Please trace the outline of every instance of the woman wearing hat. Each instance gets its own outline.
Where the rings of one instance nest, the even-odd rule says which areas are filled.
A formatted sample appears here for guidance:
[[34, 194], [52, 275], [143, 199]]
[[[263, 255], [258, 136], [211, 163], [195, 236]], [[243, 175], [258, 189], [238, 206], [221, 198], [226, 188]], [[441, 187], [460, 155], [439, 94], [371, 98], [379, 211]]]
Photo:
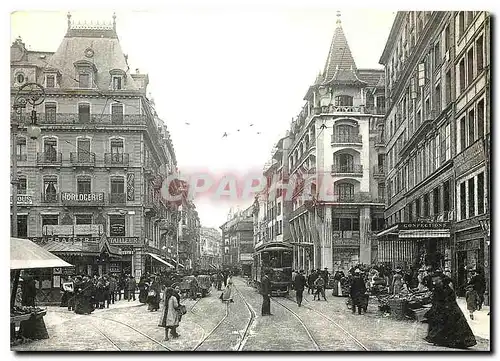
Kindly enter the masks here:
[[402, 273], [400, 268], [399, 267], [395, 269], [395, 273], [393, 277], [392, 287], [394, 296], [395, 295], [399, 295], [401, 292], [401, 291], [403, 284], [403, 278]]
[[433, 291], [432, 306], [426, 315], [428, 322], [428, 333], [424, 340], [430, 343], [441, 346], [455, 348], [467, 348], [475, 345], [477, 342], [467, 321], [456, 301], [456, 297], [454, 292], [449, 285], [449, 279], [441, 272], [437, 272], [432, 275]]

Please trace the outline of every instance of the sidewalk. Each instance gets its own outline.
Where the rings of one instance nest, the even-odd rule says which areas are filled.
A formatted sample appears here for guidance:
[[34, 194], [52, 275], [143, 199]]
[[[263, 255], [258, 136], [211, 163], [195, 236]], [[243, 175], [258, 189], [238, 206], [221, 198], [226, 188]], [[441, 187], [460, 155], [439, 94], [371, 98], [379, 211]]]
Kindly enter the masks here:
[[471, 320], [469, 316], [469, 310], [468, 312], [465, 298], [459, 297], [461, 298], [457, 298], [457, 302], [462, 311], [466, 318], [474, 334], [475, 335], [485, 339], [490, 340], [490, 316], [487, 314], [491, 311], [489, 306], [483, 306], [481, 310], [474, 312], [474, 320]]

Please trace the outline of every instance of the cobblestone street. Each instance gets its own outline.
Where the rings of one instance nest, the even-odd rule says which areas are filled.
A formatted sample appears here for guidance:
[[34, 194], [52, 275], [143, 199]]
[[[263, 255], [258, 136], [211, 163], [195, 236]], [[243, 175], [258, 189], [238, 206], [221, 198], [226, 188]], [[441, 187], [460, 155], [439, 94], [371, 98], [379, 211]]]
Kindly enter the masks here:
[[[189, 299], [183, 300], [188, 312], [183, 318], [179, 328], [180, 338], [163, 341], [164, 329], [157, 326], [160, 312], [148, 312], [147, 307], [137, 302], [119, 301], [108, 309], [95, 311], [91, 316], [78, 315], [59, 307], [49, 307], [45, 319], [50, 339], [31, 342], [11, 348], [16, 351], [181, 351], [199, 350], [203, 351], [232, 350], [255, 351], [263, 350], [282, 351], [381, 351], [449, 351], [454, 349], [433, 346], [424, 341], [427, 324], [410, 321], [398, 321], [384, 316], [379, 312], [375, 303], [371, 303], [365, 315], [352, 314], [345, 304], [346, 298], [327, 296], [328, 301], [315, 301], [306, 292], [303, 307], [299, 308], [292, 299], [293, 293], [287, 298], [273, 298], [271, 305], [272, 316], [264, 317], [260, 315], [262, 298], [254, 288], [248, 286], [243, 279], [235, 279], [234, 302], [227, 306], [219, 300], [219, 292], [213, 290], [209, 296], [195, 301]], [[470, 350], [489, 350], [489, 341], [476, 335], [478, 344]]]

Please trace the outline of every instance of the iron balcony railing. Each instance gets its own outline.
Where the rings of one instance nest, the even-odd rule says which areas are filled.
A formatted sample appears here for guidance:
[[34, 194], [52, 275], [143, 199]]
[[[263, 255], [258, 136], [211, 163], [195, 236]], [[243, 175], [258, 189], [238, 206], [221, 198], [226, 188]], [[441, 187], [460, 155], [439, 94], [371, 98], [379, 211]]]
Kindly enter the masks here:
[[73, 165], [77, 166], [95, 166], [95, 153], [81, 151], [83, 152], [71, 152], [70, 155], [70, 161]]
[[55, 152], [47, 152], [37, 153], [37, 165], [61, 165], [62, 161], [62, 153], [58, 152], [60, 153], [53, 151]]
[[361, 144], [362, 142], [362, 136], [359, 134], [333, 134], [331, 137], [331, 142], [337, 144]]
[[124, 193], [111, 193], [108, 195], [109, 199], [109, 203], [112, 204], [122, 204], [126, 203], [126, 194]]
[[348, 203], [366, 203], [370, 202], [377, 203], [384, 203], [383, 199], [368, 192], [357, 192], [359, 193], [347, 194], [333, 194], [333, 202]]
[[44, 203], [58, 203], [59, 201], [59, 194], [55, 193], [41, 193], [41, 202]]
[[83, 124], [106, 125], [146, 125], [146, 115], [131, 115], [91, 114], [88, 117], [83, 115], [81, 116], [77, 113], [37, 113], [37, 118], [40, 124], [45, 124], [49, 125], [54, 124]]
[[384, 167], [383, 165], [376, 165], [373, 167], [373, 171], [374, 175], [381, 175], [383, 176], [385, 174]]
[[333, 164], [332, 167], [332, 173], [347, 174], [362, 174], [363, 172], [363, 166], [361, 165], [347, 165]]
[[129, 164], [129, 154], [127, 153], [105, 153], [105, 157], [104, 158], [106, 167], [107, 166], [128, 166]]
[[314, 109], [314, 113], [318, 115], [321, 114], [347, 113], [358, 113], [365, 114], [366, 112], [365, 107], [363, 106], [340, 106], [328, 105], [330, 106], [315, 107]]

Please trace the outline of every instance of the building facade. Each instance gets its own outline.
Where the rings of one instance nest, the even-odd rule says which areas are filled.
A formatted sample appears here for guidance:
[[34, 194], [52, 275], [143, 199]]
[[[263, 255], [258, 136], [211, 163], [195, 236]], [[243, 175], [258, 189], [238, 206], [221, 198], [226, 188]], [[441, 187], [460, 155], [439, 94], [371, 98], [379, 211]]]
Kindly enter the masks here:
[[383, 116], [385, 112], [384, 70], [368, 69], [358, 69], [352, 56], [339, 17], [324, 68], [308, 91], [304, 99], [306, 103], [297, 118], [292, 121], [289, 135], [291, 139], [288, 157], [290, 178], [298, 179], [293, 196], [292, 211], [288, 216], [292, 241], [294, 245], [294, 267], [309, 271], [314, 268], [325, 268], [347, 271], [350, 267], [359, 263], [371, 264], [377, 257], [377, 244], [373, 233], [383, 226], [383, 219], [385, 188], [384, 180], [385, 154], [382, 140]]
[[222, 264], [221, 249], [222, 237], [220, 231], [214, 228], [202, 227], [200, 231], [200, 249], [201, 269], [209, 270], [212, 269], [219, 269]]
[[387, 206], [385, 214], [387, 228], [379, 234], [379, 260], [406, 267], [425, 264], [451, 269], [459, 294], [467, 278], [467, 267], [488, 267], [488, 243], [478, 221], [489, 218], [488, 163], [490, 123], [489, 116], [489, 46], [490, 38], [489, 15], [484, 12], [398, 12], [380, 61], [385, 67], [387, 110], [385, 125], [385, 143], [387, 151]]
[[18, 236], [42, 243], [45, 248], [75, 265], [70, 272], [90, 274], [113, 272], [125, 272], [137, 277], [158, 267], [149, 254], [165, 257], [166, 246], [175, 239], [175, 219], [177, 210], [161, 199], [160, 190], [163, 178], [178, 171], [175, 153], [167, 127], [157, 114], [152, 101], [146, 97], [148, 76], [139, 72], [131, 73], [118, 39], [115, 17], [111, 24], [90, 27], [72, 24], [69, 13], [67, 32], [56, 52], [40, 52], [28, 50], [20, 38], [11, 45], [11, 91], [13, 104], [19, 87], [29, 82], [36, 82], [45, 88], [46, 100], [35, 108], [42, 135], [34, 141], [25, 134], [31, 108], [20, 109], [12, 114], [12, 121], [19, 124], [16, 142], [18, 175]]
[[238, 210], [234, 213], [230, 212], [228, 216], [228, 221], [221, 226], [222, 234], [222, 240], [224, 252], [222, 258], [222, 264], [224, 268], [231, 268], [236, 269], [245, 274], [250, 275], [253, 262], [254, 243], [253, 236], [254, 229], [253, 226], [253, 206], [242, 211]]

